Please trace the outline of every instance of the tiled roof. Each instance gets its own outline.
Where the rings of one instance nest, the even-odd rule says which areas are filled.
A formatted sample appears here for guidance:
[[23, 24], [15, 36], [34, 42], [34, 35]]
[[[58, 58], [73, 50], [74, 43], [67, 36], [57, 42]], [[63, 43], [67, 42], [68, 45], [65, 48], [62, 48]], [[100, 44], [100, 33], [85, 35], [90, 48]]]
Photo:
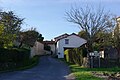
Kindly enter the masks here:
[[65, 34], [59, 36], [54, 38], [56, 42], [64, 38], [67, 38], [68, 36], [75, 35], [79, 37], [80, 37], [80, 36], [74, 33], [70, 34], [70, 35], [65, 33]]
[[43, 41], [44, 44], [55, 44], [55, 41]]
[[66, 33], [64, 34], [63, 34], [59, 36], [54, 38], [56, 40], [58, 40], [64, 37], [68, 36], [70, 35]]

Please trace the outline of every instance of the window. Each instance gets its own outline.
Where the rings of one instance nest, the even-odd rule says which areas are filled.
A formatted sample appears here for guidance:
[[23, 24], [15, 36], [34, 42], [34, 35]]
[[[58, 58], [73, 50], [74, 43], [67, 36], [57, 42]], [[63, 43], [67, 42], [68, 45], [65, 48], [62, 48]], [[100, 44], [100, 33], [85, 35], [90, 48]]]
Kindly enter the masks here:
[[65, 39], [65, 44], [69, 44], [69, 39]]

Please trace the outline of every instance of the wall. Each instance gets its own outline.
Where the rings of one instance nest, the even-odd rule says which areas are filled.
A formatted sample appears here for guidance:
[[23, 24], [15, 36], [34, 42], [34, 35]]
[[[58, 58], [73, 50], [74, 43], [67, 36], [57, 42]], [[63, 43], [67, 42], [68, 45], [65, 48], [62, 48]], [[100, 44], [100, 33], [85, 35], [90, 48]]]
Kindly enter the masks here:
[[44, 55], [44, 45], [41, 43], [36, 41], [34, 46], [32, 47], [31, 48], [31, 57], [35, 56], [36, 55]]
[[55, 44], [49, 44], [50, 48], [51, 46], [51, 51], [52, 51], [54, 55], [55, 53]]
[[[59, 54], [58, 54], [58, 58], [64, 58], [64, 47], [72, 48], [76, 48], [81, 46], [82, 44], [86, 43], [86, 40], [82, 38], [79, 38], [81, 37], [74, 35], [70, 35], [72, 36], [68, 36], [67, 38], [64, 38], [58, 41], [57, 45], [58, 53], [61, 53]], [[65, 39], [69, 39], [69, 44], [65, 44]]]
[[36, 42], [36, 55], [43, 55], [44, 53], [43, 54], [44, 50], [44, 44], [40, 43], [41, 42]]

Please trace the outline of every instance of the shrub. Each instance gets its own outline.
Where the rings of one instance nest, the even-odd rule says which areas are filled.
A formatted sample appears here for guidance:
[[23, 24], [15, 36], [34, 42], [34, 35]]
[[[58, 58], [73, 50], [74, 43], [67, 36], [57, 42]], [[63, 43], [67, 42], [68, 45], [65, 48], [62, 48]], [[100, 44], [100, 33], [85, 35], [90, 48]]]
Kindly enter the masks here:
[[39, 56], [34, 56], [34, 57], [23, 63], [25, 64], [21, 66], [23, 67], [18, 67], [17, 70], [21, 70], [30, 68], [38, 64], [39, 60]]
[[64, 54], [65, 52], [65, 55], [66, 61], [70, 63], [74, 63], [72, 53], [72, 49], [69, 49], [65, 50]]
[[79, 65], [82, 66], [83, 62], [83, 58], [86, 57], [87, 57], [87, 50], [84, 45], [78, 48], [70, 49], [65, 50], [64, 54], [65, 52], [66, 61], [70, 63], [74, 63]]
[[70, 63], [74, 63], [80, 65], [82, 65], [82, 55], [81, 51], [77, 48], [73, 49], [67, 49], [65, 52], [66, 57], [66, 61]]
[[75, 63], [81, 66], [82, 64], [83, 58], [82, 54], [82, 50], [78, 48], [74, 48], [76, 49], [73, 49], [73, 53], [72, 56], [73, 54], [73, 59]]
[[1, 48], [0, 51], [0, 67], [1, 65], [0, 70], [14, 69], [21, 66], [25, 65], [30, 59], [30, 51], [26, 49], [16, 49], [18, 48], [11, 49], [7, 49]]

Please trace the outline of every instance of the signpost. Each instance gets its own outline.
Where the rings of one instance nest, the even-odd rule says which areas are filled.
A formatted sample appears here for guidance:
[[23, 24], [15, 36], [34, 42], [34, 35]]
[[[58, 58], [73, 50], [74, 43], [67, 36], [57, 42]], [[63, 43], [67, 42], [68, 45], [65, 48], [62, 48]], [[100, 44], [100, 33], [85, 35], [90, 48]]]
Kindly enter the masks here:
[[99, 53], [96, 51], [89, 53], [90, 59], [90, 67], [93, 68], [94, 66], [94, 58], [97, 58], [98, 60], [98, 67], [100, 67], [100, 53]]

